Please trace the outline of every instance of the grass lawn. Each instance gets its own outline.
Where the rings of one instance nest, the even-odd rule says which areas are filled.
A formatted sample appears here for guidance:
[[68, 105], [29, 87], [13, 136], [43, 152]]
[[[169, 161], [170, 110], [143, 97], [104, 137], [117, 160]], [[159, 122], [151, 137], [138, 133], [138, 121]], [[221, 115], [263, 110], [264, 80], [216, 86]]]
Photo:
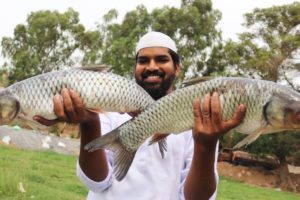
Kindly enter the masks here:
[[[55, 199], [62, 200], [82, 200], [86, 198], [87, 190], [76, 176], [75, 168], [77, 157], [75, 156], [67, 156], [48, 151], [42, 151], [42, 152], [22, 150], [1, 145], [0, 146], [0, 200], [30, 200], [34, 199], [41, 200], [51, 200]], [[251, 186], [227, 179], [221, 178], [218, 190], [218, 195], [217, 200], [299, 200], [300, 196], [292, 193], [276, 191], [273, 189], [268, 189]], [[19, 188], [21, 182], [26, 192], [21, 192]]]
[[[1, 145], [0, 146], [0, 200], [23, 200], [27, 199], [48, 200], [58, 199], [59, 200], [81, 200], [85, 199], [87, 191], [86, 189], [76, 176], [75, 168], [77, 160], [76, 156], [71, 156], [61, 155], [53, 152], [45, 151], [41, 152], [22, 150]], [[26, 192], [21, 192], [19, 188], [21, 182]]]
[[254, 186], [223, 178], [221, 178], [220, 183], [218, 189], [218, 196], [217, 200], [300, 200], [300, 195], [297, 195], [293, 193], [281, 191], [278, 191], [274, 189], [262, 188]]

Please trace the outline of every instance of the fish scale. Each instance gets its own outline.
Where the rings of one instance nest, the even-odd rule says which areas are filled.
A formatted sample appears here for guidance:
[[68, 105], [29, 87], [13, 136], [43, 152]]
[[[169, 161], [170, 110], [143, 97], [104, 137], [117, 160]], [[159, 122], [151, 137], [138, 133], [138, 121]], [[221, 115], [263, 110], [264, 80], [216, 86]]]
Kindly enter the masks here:
[[[247, 106], [246, 114], [241, 124], [235, 128], [237, 131], [249, 135], [235, 146], [238, 147], [251, 143], [259, 137], [259, 135], [277, 132], [287, 130], [300, 129], [300, 94], [290, 88], [275, 83], [270, 81], [257, 80], [245, 78], [233, 78], [225, 77], [194, 84], [177, 90], [163, 97], [151, 105], [139, 115], [130, 121], [123, 124], [121, 126], [102, 137], [96, 139], [85, 146], [85, 149], [92, 151], [102, 148], [107, 148], [115, 152], [114, 157], [114, 172], [117, 180], [122, 180], [129, 168], [136, 152], [140, 145], [148, 138], [156, 134], [177, 134], [192, 128], [194, 123], [193, 106], [193, 102], [195, 98], [203, 99], [205, 94], [216, 92], [220, 95], [221, 112], [222, 120], [229, 120], [234, 114], [239, 105], [243, 104]], [[157, 141], [154, 136], [153, 141]]]
[[0, 92], [0, 100], [9, 96], [11, 101], [19, 102], [20, 106], [20, 110], [19, 112], [30, 118], [34, 115], [39, 115], [47, 119], [55, 119], [53, 99], [56, 94], [60, 94], [61, 90], [64, 88], [72, 89], [80, 94], [84, 104], [87, 108], [94, 111], [96, 110], [116, 112], [131, 112], [139, 110], [143, 110], [155, 101], [152, 98], [143, 88], [136, 84], [136, 82], [112, 73], [103, 71], [103, 67], [89, 69], [87, 68], [62, 70], [38, 75], [14, 84], [6, 88]]

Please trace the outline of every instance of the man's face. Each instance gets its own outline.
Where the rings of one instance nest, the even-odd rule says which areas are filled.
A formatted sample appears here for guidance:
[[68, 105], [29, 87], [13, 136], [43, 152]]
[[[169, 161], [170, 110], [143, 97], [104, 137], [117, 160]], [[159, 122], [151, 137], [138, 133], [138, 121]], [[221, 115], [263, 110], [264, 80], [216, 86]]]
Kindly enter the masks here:
[[179, 65], [174, 65], [173, 61], [169, 52], [167, 48], [161, 47], [150, 47], [142, 49], [138, 52], [137, 62], [135, 70], [135, 74], [136, 82], [141, 86], [156, 100], [160, 98], [170, 92], [172, 84], [174, 80], [179, 73]]

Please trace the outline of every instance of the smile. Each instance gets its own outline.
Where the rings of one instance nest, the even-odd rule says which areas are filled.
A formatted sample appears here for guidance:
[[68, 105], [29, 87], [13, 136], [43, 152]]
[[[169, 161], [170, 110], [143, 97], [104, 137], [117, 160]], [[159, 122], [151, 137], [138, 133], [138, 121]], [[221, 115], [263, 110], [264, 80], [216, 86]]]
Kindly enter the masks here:
[[160, 82], [162, 78], [160, 76], [156, 75], [152, 75], [150, 76], [149, 76], [145, 78], [144, 79], [145, 82]]

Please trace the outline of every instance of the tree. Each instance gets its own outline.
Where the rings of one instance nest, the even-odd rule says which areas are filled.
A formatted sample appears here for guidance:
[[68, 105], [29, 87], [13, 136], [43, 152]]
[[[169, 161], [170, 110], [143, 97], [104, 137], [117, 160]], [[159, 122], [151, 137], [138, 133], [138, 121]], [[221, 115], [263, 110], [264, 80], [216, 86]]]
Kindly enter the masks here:
[[101, 32], [104, 33], [104, 42], [102, 60], [103, 63], [110, 64], [115, 72], [125, 75], [132, 75], [133, 66], [135, 65], [135, 44], [141, 36], [150, 30], [159, 31], [165, 33], [174, 39], [177, 44], [178, 49], [182, 59], [182, 66], [183, 76], [179, 79], [183, 79], [187, 76], [208, 75], [215, 71], [220, 70], [207, 64], [217, 62], [218, 56], [216, 49], [221, 47], [221, 40], [220, 31], [215, 28], [221, 17], [220, 12], [212, 8], [212, 2], [209, 0], [191, 0], [193, 1], [182, 0], [181, 8], [168, 7], [156, 8], [150, 14], [144, 6], [139, 6], [134, 10], [127, 13], [121, 23], [114, 22], [117, 17], [117, 12], [112, 10], [104, 18], [104, 24], [99, 27]]
[[[285, 78], [295, 90], [296, 86], [291, 83], [286, 75], [286, 71], [299, 71], [299, 64], [294, 58], [299, 55], [300, 45], [300, 3], [293, 3], [293, 4], [261, 9], [256, 9], [251, 13], [245, 14], [246, 24], [250, 31], [240, 34], [238, 42], [228, 41], [224, 49], [225, 59], [230, 67], [235, 67], [241, 75], [259, 76], [260, 78], [277, 82]], [[275, 154], [279, 159], [281, 164], [280, 171], [280, 182], [286, 184], [285, 187], [295, 190], [287, 169], [287, 158], [293, 159], [296, 163], [300, 161], [299, 152], [300, 140], [299, 133], [289, 133], [279, 133], [261, 137], [254, 143], [244, 148], [248, 151], [263, 154]]]
[[244, 14], [246, 21], [244, 25], [251, 31], [240, 34], [238, 42], [228, 41], [225, 47], [225, 58], [230, 66], [236, 66], [240, 73], [245, 73], [253, 77], [256, 75], [264, 79], [271, 80], [276, 82], [282, 79], [287, 79], [288, 82], [291, 83], [287, 78], [286, 71], [299, 70], [299, 64], [294, 58], [299, 55], [300, 49], [300, 30], [299, 26], [300, 22], [300, 3], [292, 3], [294, 4], [273, 7], [264, 9], [256, 9], [251, 13]]
[[9, 74], [9, 79], [10, 83], [24, 79], [35, 75], [53, 70], [71, 66], [75, 63], [71, 58], [75, 51], [79, 49], [85, 50], [87, 53], [85, 57], [86, 62], [93, 61], [95, 60], [95, 49], [98, 49], [101, 45], [101, 35], [97, 32], [85, 32], [84, 26], [79, 23], [79, 14], [72, 9], [68, 9], [65, 13], [60, 13], [56, 11], [43, 11], [33, 12], [28, 16], [26, 24], [20, 24], [15, 27], [13, 37], [4, 37], [2, 40], [2, 52], [4, 56], [10, 60], [10, 62], [5, 64], [7, 70]]

